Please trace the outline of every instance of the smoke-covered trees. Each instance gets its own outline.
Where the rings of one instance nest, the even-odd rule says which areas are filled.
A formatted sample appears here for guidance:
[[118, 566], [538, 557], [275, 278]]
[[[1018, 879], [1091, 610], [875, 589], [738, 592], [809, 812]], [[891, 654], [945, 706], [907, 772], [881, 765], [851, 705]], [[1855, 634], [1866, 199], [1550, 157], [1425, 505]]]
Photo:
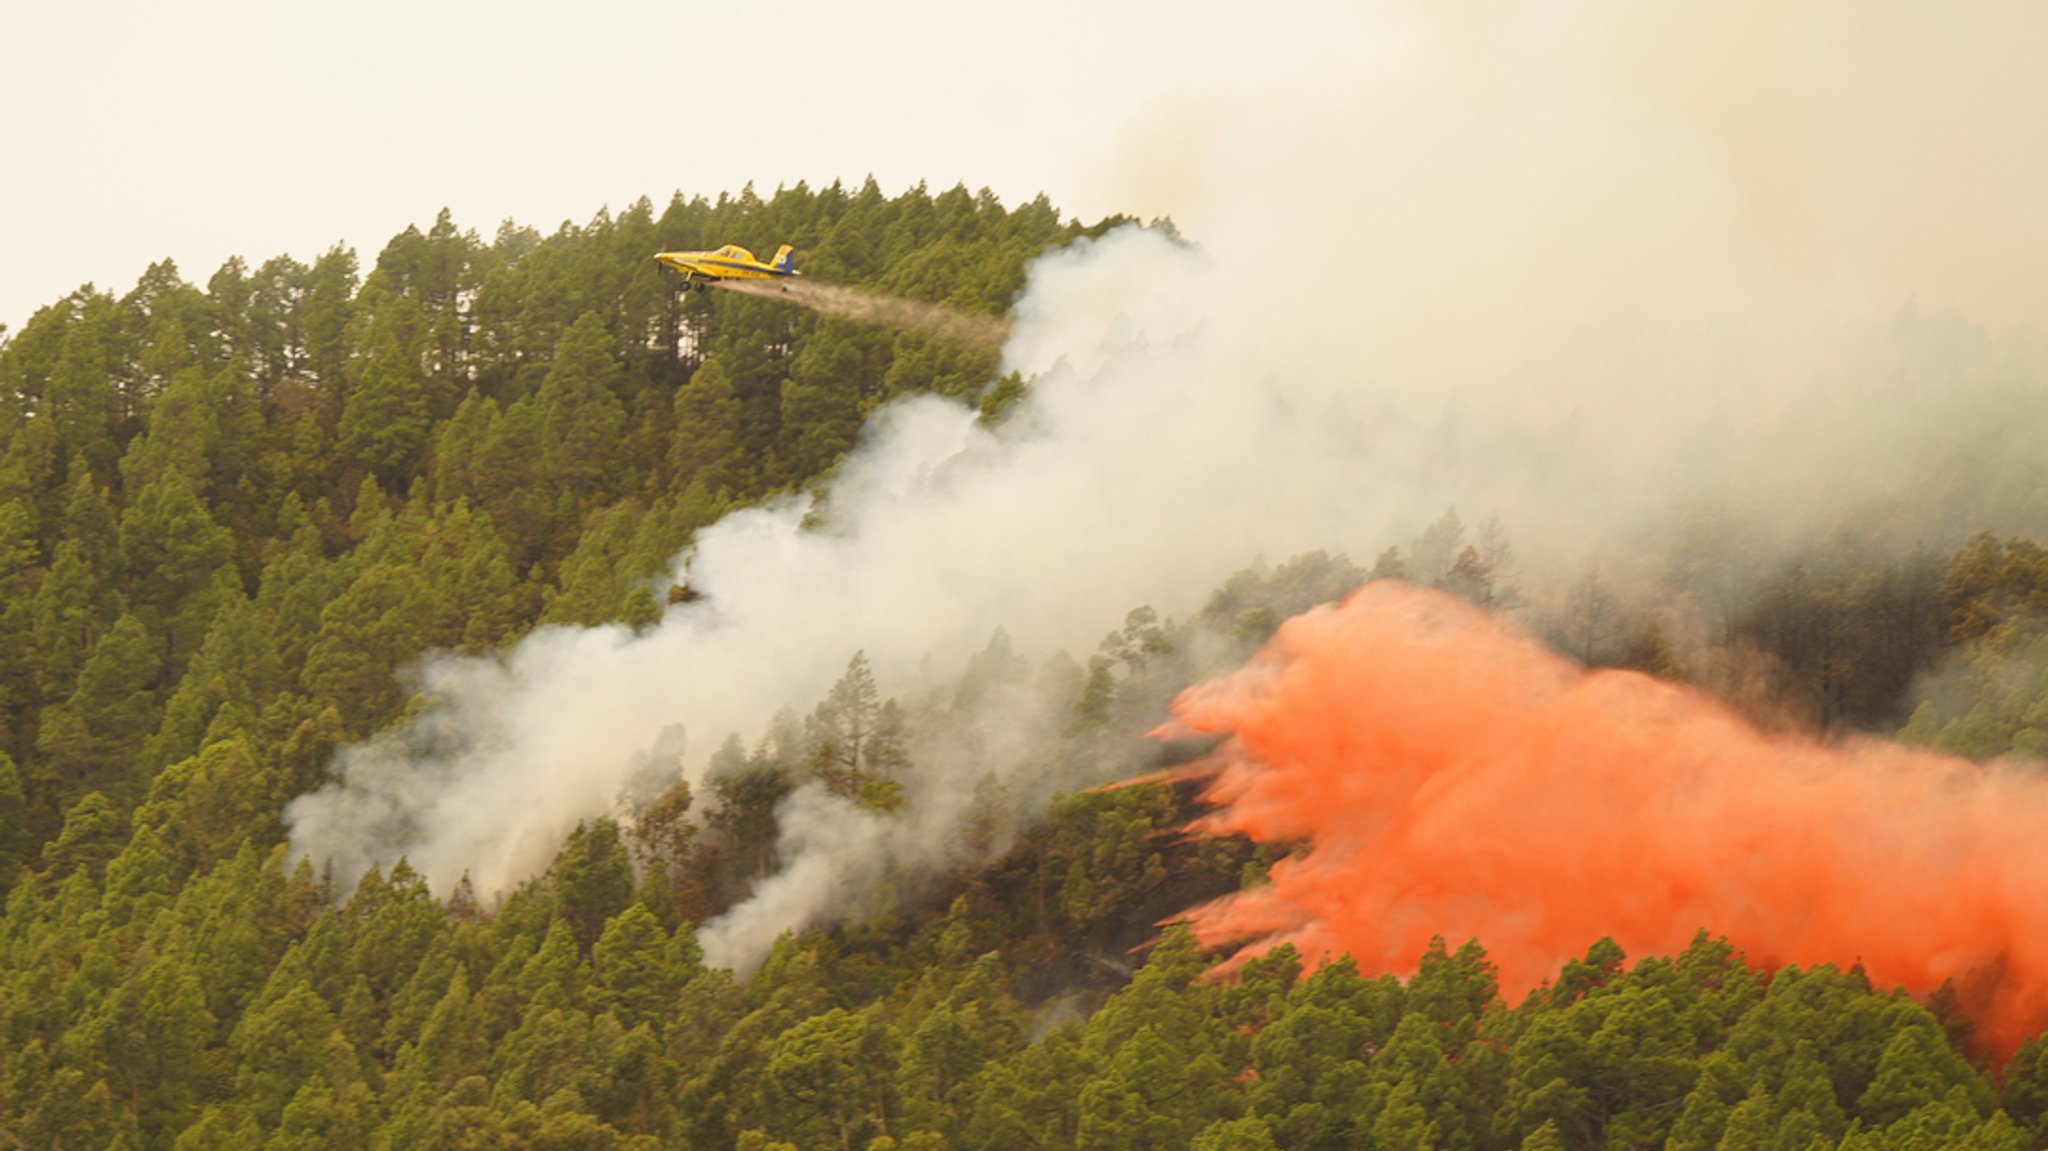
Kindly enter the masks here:
[[1952, 559], [1942, 586], [1943, 607], [1954, 636], [1961, 641], [1961, 651], [1901, 732], [1902, 738], [1966, 756], [1988, 758], [2013, 753], [2048, 760], [2048, 552], [2029, 539], [2000, 540], [1981, 534]]
[[833, 794], [857, 799], [865, 806], [887, 812], [902, 803], [902, 789], [895, 778], [907, 765], [903, 711], [894, 700], [883, 700], [864, 653], [856, 652], [844, 674], [806, 721], [805, 734], [810, 747], [807, 768]]

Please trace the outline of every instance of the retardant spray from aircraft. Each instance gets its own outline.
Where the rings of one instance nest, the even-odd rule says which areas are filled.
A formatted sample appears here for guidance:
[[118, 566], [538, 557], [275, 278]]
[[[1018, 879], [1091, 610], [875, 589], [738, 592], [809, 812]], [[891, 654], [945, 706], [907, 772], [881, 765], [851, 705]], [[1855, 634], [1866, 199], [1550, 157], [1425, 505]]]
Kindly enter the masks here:
[[800, 281], [773, 281], [725, 280], [715, 286], [731, 291], [794, 302], [820, 313], [860, 322], [918, 331], [974, 346], [993, 349], [1000, 347], [1009, 334], [1009, 324], [999, 319], [958, 312], [940, 305], [872, 293], [853, 288]]
[[1636, 673], [1581, 670], [1509, 626], [1446, 594], [1382, 581], [1289, 622], [1248, 667], [1180, 696], [1171, 732], [1232, 733], [1212, 757], [1205, 831], [1305, 846], [1273, 867], [1269, 884], [1194, 910], [1194, 927], [1208, 943], [1250, 940], [1252, 952], [1290, 941], [1314, 961], [1348, 952], [1367, 970], [1409, 973], [1432, 935], [1479, 940], [1497, 965], [1503, 994], [1518, 999], [1603, 935], [1637, 956], [1681, 951], [1700, 929], [1724, 936], [1758, 966], [1861, 963], [1874, 984], [1926, 995], [1952, 980], [1988, 1049], [2002, 1060], [2048, 1019], [2048, 778], [1875, 741], [1832, 744], [1760, 733], [1711, 699]]

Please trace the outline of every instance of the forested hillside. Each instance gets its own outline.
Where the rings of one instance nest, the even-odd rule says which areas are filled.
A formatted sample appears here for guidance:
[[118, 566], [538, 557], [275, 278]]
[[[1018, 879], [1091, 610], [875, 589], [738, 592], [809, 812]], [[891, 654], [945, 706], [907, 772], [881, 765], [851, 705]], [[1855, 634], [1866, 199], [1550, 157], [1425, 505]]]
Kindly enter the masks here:
[[253, 269], [231, 260], [199, 290], [159, 263], [126, 295], [84, 290], [36, 313], [0, 354], [0, 537], [4, 535], [7, 643], [0, 650], [0, 745], [15, 763], [27, 801], [25, 850], [30, 858], [83, 795], [98, 792], [120, 813], [142, 801], [158, 771], [197, 752], [224, 706], [260, 753], [262, 808], [306, 787], [326, 746], [379, 728], [403, 701], [389, 672], [432, 646], [486, 651], [540, 622], [645, 621], [660, 609], [648, 586], [695, 529], [731, 507], [814, 478], [848, 449], [867, 410], [904, 393], [978, 394], [992, 382], [993, 353], [725, 294], [691, 293], [678, 309], [651, 252], [732, 241], [797, 243], [812, 274], [987, 313], [1005, 307], [1032, 256], [1081, 232], [1040, 201], [1011, 211], [961, 190], [887, 198], [867, 188], [672, 202], [658, 217], [648, 203], [546, 236], [507, 224], [488, 245], [447, 219], [396, 236], [365, 270], [351, 250], [333, 249], [308, 267], [282, 256]]
[[727, 510], [817, 481], [851, 448], [865, 414], [896, 397], [930, 392], [978, 403], [992, 421], [1029, 381], [998, 381], [994, 352], [728, 293], [672, 294], [650, 254], [667, 249], [794, 243], [806, 275], [993, 317], [1010, 306], [1033, 256], [1102, 229], [960, 189], [886, 197], [873, 185], [637, 205], [548, 235], [507, 224], [488, 243], [448, 219], [396, 236], [367, 266], [339, 247], [314, 261], [229, 262], [198, 288], [161, 263], [124, 295], [85, 289], [40, 311], [0, 347], [0, 1147], [80, 1149], [351, 1148], [1456, 1148], [2048, 1148], [2048, 1054], [2031, 1044], [1995, 1078], [1953, 996], [1919, 1005], [1847, 969], [1756, 971], [1708, 934], [1681, 956], [1626, 957], [1601, 940], [1524, 1003], [1502, 1001], [1480, 941], [1434, 947], [1407, 983], [1339, 961], [1310, 973], [1283, 948], [1218, 981], [1186, 932], [1157, 926], [1197, 902], [1263, 881], [1269, 849], [1185, 835], [1198, 806], [1191, 788], [1162, 782], [1058, 795], [1040, 823], [978, 825], [942, 874], [894, 876], [864, 917], [783, 939], [755, 973], [707, 968], [694, 931], [774, 870], [779, 802], [807, 779], [888, 813], [905, 750], [979, 693], [1023, 684], [1052, 711], [1061, 758], [1174, 757], [1140, 741], [1174, 691], [1250, 652], [1283, 618], [1376, 576], [1399, 575], [1525, 615], [1567, 654], [1698, 682], [1781, 722], [1893, 732], [1972, 756], [2048, 752], [2048, 560], [2035, 542], [1980, 537], [1956, 553], [1900, 557], [1833, 543], [1738, 589], [1701, 643], [1682, 644], [1660, 615], [1622, 613], [1595, 582], [1537, 603], [1516, 592], [1500, 524], [1469, 545], [1455, 513], [1369, 570], [1327, 553], [1247, 568], [1186, 621], [1138, 605], [1096, 651], [1030, 665], [1000, 632], [959, 682], [900, 702], [855, 653], [828, 698], [801, 701], [753, 747], [728, 742], [696, 795], [686, 783], [570, 836], [550, 870], [501, 901], [434, 894], [411, 868], [337, 876], [287, 857], [282, 808], [326, 779], [332, 754], [418, 707], [402, 670], [432, 649], [491, 652], [541, 624], [648, 623], [693, 591], [667, 582], [675, 553]]

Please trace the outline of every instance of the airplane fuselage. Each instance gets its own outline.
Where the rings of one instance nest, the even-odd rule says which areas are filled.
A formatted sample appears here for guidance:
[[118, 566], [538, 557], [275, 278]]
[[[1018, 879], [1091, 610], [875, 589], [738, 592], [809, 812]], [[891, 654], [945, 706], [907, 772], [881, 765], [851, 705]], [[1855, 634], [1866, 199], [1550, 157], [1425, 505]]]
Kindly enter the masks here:
[[758, 260], [746, 249], [730, 245], [712, 251], [684, 251], [659, 253], [654, 257], [665, 266], [682, 274], [685, 289], [695, 284], [707, 284], [724, 280], [781, 279], [798, 275], [790, 258], [790, 248], [786, 246], [779, 251], [774, 261], [767, 263]]

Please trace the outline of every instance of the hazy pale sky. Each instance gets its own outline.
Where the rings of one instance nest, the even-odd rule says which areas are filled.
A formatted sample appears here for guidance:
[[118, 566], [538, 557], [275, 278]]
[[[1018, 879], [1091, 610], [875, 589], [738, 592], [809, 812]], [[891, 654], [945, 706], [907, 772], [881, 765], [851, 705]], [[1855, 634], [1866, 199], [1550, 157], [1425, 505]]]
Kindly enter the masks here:
[[487, 238], [505, 217], [545, 230], [650, 196], [659, 207], [677, 189], [691, 195], [875, 176], [891, 195], [910, 185], [989, 187], [1012, 205], [1043, 191], [1068, 215], [1171, 212], [1170, 188], [1127, 178], [1124, 158], [1174, 116], [1202, 102], [1337, 85], [1400, 38], [1382, 17], [1370, 31], [1357, 0], [1283, 0], [1250, 6], [1185, 0], [1046, 0], [1028, 5], [962, 5], [953, 0], [609, 0], [580, 4], [526, 0], [364, 0], [349, 4], [253, 0], [81, 0], [30, 6], [5, 21], [8, 49], [0, 77], [9, 159], [0, 186], [0, 321], [16, 331], [32, 312], [86, 282], [125, 293], [149, 263], [170, 256], [186, 280], [201, 285], [232, 254], [256, 264], [281, 252], [307, 262], [339, 240], [367, 261], [407, 224], [428, 225], [442, 206]]

